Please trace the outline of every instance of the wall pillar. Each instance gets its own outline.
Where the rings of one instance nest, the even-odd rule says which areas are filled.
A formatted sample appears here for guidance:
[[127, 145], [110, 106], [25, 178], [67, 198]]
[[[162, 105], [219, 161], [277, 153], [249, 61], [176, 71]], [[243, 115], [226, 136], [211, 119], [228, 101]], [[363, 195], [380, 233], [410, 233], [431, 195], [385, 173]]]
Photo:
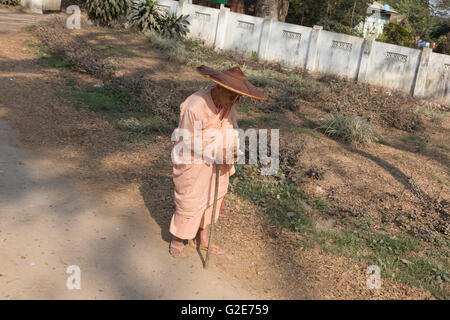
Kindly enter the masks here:
[[428, 66], [432, 50], [433, 49], [424, 47], [422, 50], [420, 58], [419, 65], [416, 76], [415, 81], [415, 83], [413, 91], [413, 95], [418, 97], [422, 97], [425, 96], [425, 87], [428, 69]]
[[259, 41], [258, 48], [258, 58], [262, 59], [266, 59], [266, 55], [270, 40], [270, 36], [273, 22], [274, 22], [274, 18], [265, 18], [263, 22], [263, 24]]
[[214, 43], [214, 47], [216, 50], [220, 50], [224, 49], [227, 29], [228, 19], [230, 8], [224, 7], [222, 8], [221, 8], [219, 12], [217, 25], [215, 39]]
[[189, 1], [191, 0], [179, 0], [178, 3], [177, 9], [176, 12], [177, 16], [183, 15], [184, 13], [185, 4], [189, 4]]
[[372, 37], [363, 38], [365, 39], [362, 45], [361, 61], [360, 62], [357, 77], [357, 81], [362, 82], [364, 82], [366, 78], [367, 70], [372, 50], [372, 46], [374, 42], [374, 38]]
[[309, 71], [315, 71], [316, 65], [316, 60], [318, 48], [318, 42], [321, 30], [323, 29], [323, 26], [319, 26], [315, 25], [312, 30], [309, 43], [307, 56], [306, 61], [306, 69]]

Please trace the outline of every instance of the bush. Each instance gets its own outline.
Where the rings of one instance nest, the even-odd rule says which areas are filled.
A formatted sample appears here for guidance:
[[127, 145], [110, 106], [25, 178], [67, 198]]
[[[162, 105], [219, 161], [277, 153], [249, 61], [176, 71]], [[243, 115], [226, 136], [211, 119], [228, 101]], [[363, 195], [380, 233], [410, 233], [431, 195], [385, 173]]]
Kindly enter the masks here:
[[444, 35], [440, 36], [436, 42], [436, 45], [435, 52], [439, 53], [444, 54], [450, 55], [450, 32], [446, 35]]
[[403, 21], [399, 23], [393, 22], [385, 25], [383, 30], [383, 34], [378, 37], [377, 40], [383, 42], [409, 47], [415, 47], [415, 38], [414, 33], [411, 26], [407, 22]]
[[173, 61], [180, 63], [186, 63], [188, 58], [187, 53], [185, 47], [182, 42], [178, 40], [165, 37], [155, 31], [151, 31], [146, 34], [146, 36], [150, 43], [153, 48], [157, 49], [165, 54], [168, 60]]
[[336, 113], [332, 113], [326, 116], [323, 124], [318, 129], [322, 130], [326, 134], [340, 139], [353, 145], [366, 145], [378, 140], [379, 135], [378, 130], [365, 120], [357, 117], [344, 115], [342, 112], [338, 112]]
[[187, 25], [191, 24], [187, 21], [188, 15], [182, 15], [178, 16], [174, 13], [166, 13], [157, 7], [157, 1], [151, 0], [147, 0], [140, 2], [134, 2], [130, 10], [130, 12], [127, 18], [132, 29], [137, 30], [141, 32], [156, 31], [165, 37], [170, 38], [176, 38], [181, 39], [185, 37], [189, 30]]
[[188, 15], [182, 15], [178, 16], [174, 13], [170, 13], [172, 14], [167, 14], [161, 22], [161, 34], [166, 37], [176, 38], [181, 39], [185, 37], [189, 31], [188, 26], [190, 24], [188, 20], [187, 21]]
[[157, 6], [157, 2], [150, 0], [146, 0], [141, 2], [134, 2], [130, 9], [127, 19], [129, 22], [132, 29], [142, 32], [146, 32], [151, 30], [160, 31], [161, 29], [161, 22], [163, 18], [163, 14]]
[[112, 25], [118, 21], [121, 16], [127, 13], [131, 4], [131, 0], [86, 0], [85, 7], [86, 7], [89, 18], [94, 21], [103, 26], [108, 26]]
[[0, 4], [7, 5], [11, 5], [13, 6], [18, 5], [20, 4], [20, 0], [0, 0]]

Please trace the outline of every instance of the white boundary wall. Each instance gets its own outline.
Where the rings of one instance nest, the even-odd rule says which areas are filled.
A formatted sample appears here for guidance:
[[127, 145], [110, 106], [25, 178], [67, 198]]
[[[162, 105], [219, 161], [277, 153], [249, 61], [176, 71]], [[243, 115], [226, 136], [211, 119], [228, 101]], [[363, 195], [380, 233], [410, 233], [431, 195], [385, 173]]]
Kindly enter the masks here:
[[256, 55], [263, 60], [278, 62], [288, 67], [301, 67], [313, 72], [319, 72], [341, 76], [363, 82], [403, 91], [418, 96], [430, 98], [440, 98], [450, 104], [450, 56], [434, 53], [428, 47], [421, 50], [413, 49], [337, 33], [325, 31], [319, 25], [312, 28], [279, 22], [272, 20], [232, 12], [227, 8], [216, 9], [190, 4], [188, 0], [159, 0], [159, 4], [172, 12], [180, 14], [189, 14], [190, 28], [189, 37], [201, 39], [218, 50], [231, 50], [250, 55]]

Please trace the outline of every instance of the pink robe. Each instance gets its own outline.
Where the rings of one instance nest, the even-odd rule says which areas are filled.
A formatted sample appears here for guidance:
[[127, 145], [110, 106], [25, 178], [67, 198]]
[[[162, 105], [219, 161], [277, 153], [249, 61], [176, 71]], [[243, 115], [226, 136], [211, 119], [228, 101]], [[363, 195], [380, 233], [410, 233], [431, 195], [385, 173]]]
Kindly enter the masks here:
[[[203, 228], [210, 224], [214, 199], [215, 179], [215, 164], [208, 164], [202, 159], [201, 163], [173, 164], [173, 179], [175, 186], [175, 198], [176, 210], [172, 217], [170, 225], [170, 233], [181, 239], [193, 239], [199, 228]], [[193, 136], [194, 128], [194, 121], [202, 121], [202, 128], [214, 128], [225, 134], [225, 129], [237, 129], [236, 112], [234, 105], [226, 115], [223, 109], [218, 109], [215, 105], [210, 94], [212, 86], [198, 91], [187, 98], [180, 106], [180, 118], [178, 128], [188, 130]], [[227, 192], [229, 183], [229, 177], [235, 173], [234, 164], [223, 164], [220, 171], [217, 209], [215, 217], [217, 222], [224, 197]], [[202, 142], [204, 148], [217, 138], [203, 135]], [[236, 137], [232, 143], [238, 144]], [[175, 145], [183, 142], [179, 139]]]

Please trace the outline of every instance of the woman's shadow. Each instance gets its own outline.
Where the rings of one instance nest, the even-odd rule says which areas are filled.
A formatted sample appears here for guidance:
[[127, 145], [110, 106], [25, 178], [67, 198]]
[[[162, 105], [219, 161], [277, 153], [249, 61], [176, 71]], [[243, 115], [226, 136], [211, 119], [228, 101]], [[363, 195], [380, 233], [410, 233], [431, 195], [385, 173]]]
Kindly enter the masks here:
[[172, 237], [169, 231], [170, 222], [175, 208], [173, 194], [174, 196], [174, 187], [172, 177], [172, 164], [170, 160], [170, 150], [166, 150], [159, 158], [144, 170], [145, 174], [141, 176], [141, 183], [140, 192], [146, 206], [151, 216], [158, 224], [161, 230], [161, 238], [165, 241], [169, 243]]

